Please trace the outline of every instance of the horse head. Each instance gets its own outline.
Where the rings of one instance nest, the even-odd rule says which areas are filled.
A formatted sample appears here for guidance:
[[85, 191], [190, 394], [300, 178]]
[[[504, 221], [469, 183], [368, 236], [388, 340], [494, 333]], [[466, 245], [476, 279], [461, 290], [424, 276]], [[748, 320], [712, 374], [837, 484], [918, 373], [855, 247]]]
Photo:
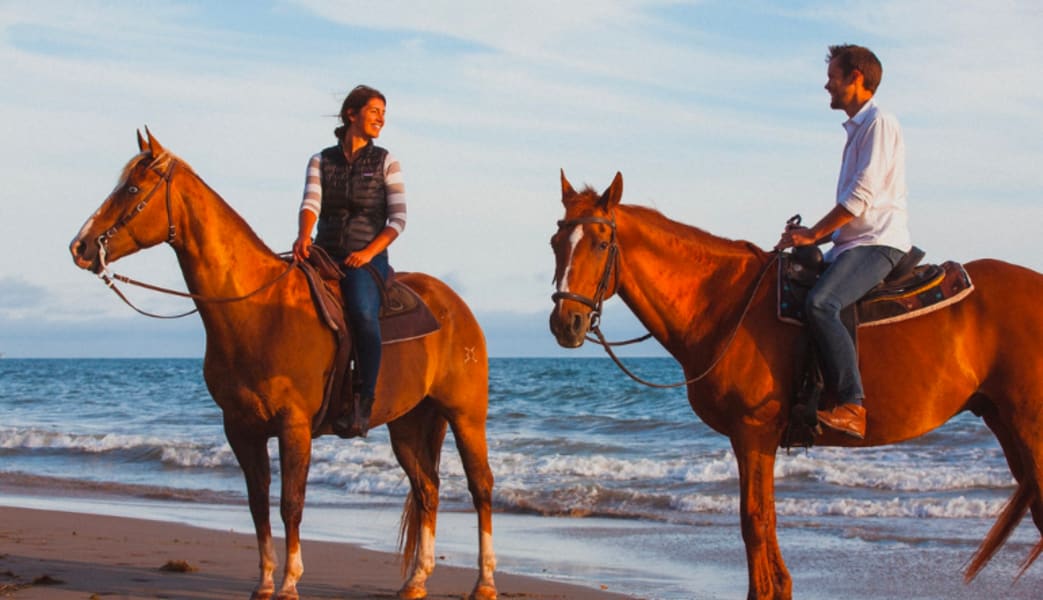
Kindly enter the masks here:
[[160, 243], [174, 241], [175, 231], [171, 209], [171, 178], [174, 170], [181, 162], [158, 143], [146, 127], [147, 139], [137, 132], [139, 152], [127, 163], [115, 188], [82, 227], [69, 245], [76, 266], [98, 273], [104, 272], [107, 263]]
[[603, 301], [614, 294], [618, 285], [618, 247], [616, 233], [615, 208], [619, 205], [622, 195], [622, 176], [618, 172], [609, 187], [601, 194], [588, 187], [579, 192], [575, 191], [561, 170], [562, 199], [565, 214], [551, 240], [556, 262], [554, 281], [556, 292], [552, 295], [555, 305], [550, 316], [550, 329], [560, 345], [569, 348], [581, 347], [589, 330], [598, 325]]

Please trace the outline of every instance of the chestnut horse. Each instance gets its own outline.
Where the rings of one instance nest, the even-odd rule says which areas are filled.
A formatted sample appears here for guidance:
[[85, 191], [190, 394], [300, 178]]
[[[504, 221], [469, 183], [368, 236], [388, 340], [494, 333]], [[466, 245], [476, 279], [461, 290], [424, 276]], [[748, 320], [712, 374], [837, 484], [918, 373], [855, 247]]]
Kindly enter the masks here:
[[[740, 483], [741, 529], [748, 559], [748, 599], [791, 599], [792, 583], [777, 541], [773, 475], [776, 455], [786, 423], [806, 341], [804, 329], [778, 321], [775, 310], [777, 269], [771, 268], [776, 256], [747, 242], [728, 240], [671, 220], [650, 208], [621, 204], [622, 180], [620, 173], [602, 195], [589, 188], [576, 192], [562, 173], [562, 200], [566, 213], [551, 241], [556, 259], [556, 294], [549, 325], [560, 346], [577, 348], [597, 325], [602, 299], [617, 294], [684, 369], [691, 408], [710, 427], [729, 438], [737, 460]], [[1039, 344], [1043, 336], [1043, 274], [995, 260], [978, 260], [965, 265], [977, 290], [952, 307], [899, 323], [863, 329], [860, 333], [861, 366], [867, 394], [868, 427], [864, 441], [826, 431], [817, 443], [838, 446], [871, 446], [895, 443], [928, 433], [965, 409], [980, 415], [999, 440], [1018, 487], [968, 568], [968, 581], [984, 566], [1030, 508], [1036, 525], [1043, 533], [1043, 503], [1040, 492], [1043, 470], [1043, 358]], [[1043, 549], [1042, 541], [1025, 561], [1025, 569]]]
[[[207, 333], [203, 374], [212, 397], [221, 408], [227, 439], [244, 473], [260, 557], [260, 580], [251, 598], [268, 599], [275, 593], [274, 574], [277, 562], [269, 518], [270, 463], [267, 439], [278, 437], [281, 474], [281, 515], [285, 526], [286, 560], [278, 599], [298, 598], [297, 584], [304, 571], [299, 534], [311, 453], [313, 416], [320, 410], [327, 373], [331, 372], [335, 341], [332, 333], [317, 315], [305, 276], [267, 248], [246, 222], [183, 161], [164, 149], [149, 132], [145, 140], [138, 134], [139, 153], [128, 162], [116, 187], [72, 241], [70, 248], [76, 265], [103, 274], [108, 262], [166, 241], [173, 248]], [[407, 475], [411, 486], [403, 517], [404, 571], [411, 570], [398, 596], [417, 599], [426, 596], [426, 581], [435, 566], [434, 545], [439, 482], [438, 465], [447, 425], [452, 428], [478, 516], [480, 573], [471, 597], [485, 600], [496, 598], [491, 513], [492, 475], [488, 464], [485, 431], [488, 395], [488, 363], [483, 333], [466, 304], [440, 280], [421, 274], [402, 274], [400, 279], [420, 294], [441, 323], [440, 330], [423, 338], [386, 345], [371, 422], [375, 426], [387, 423], [395, 456]]]

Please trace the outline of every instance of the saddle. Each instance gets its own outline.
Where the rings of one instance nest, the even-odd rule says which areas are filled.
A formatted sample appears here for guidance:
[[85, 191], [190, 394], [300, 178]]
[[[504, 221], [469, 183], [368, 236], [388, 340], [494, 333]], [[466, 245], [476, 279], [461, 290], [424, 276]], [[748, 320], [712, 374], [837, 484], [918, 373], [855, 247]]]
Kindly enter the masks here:
[[[330, 423], [346, 410], [351, 410], [354, 387], [353, 352], [350, 330], [344, 310], [339, 282], [343, 275], [341, 268], [321, 247], [311, 246], [308, 262], [297, 263], [306, 276], [319, 317], [333, 333], [336, 343], [335, 357], [331, 371], [326, 374], [326, 385], [322, 406], [313, 418], [312, 437], [334, 432]], [[378, 284], [382, 297], [379, 319], [383, 345], [393, 344], [426, 336], [440, 329], [440, 324], [422, 298], [411, 287], [396, 279], [393, 270], [385, 282], [373, 268], [367, 268]]]
[[[939, 265], [919, 263], [926, 253], [914, 246], [884, 280], [848, 309], [851, 313], [849, 320], [854, 329], [864, 326], [876, 326], [910, 319], [945, 307], [960, 301], [974, 289], [969, 276], [961, 264], [951, 261]], [[799, 325], [805, 325], [804, 305], [806, 296], [826, 267], [818, 246], [804, 246], [779, 256], [778, 316], [781, 321]]]
[[[951, 261], [940, 264], [919, 264], [926, 253], [914, 246], [884, 280], [855, 303], [842, 311], [841, 318], [857, 347], [857, 334], [860, 327], [877, 326], [915, 318], [957, 303], [973, 291], [974, 287], [969, 275], [961, 264]], [[807, 324], [804, 309], [806, 296], [826, 267], [819, 246], [801, 246], [779, 256], [778, 296], [777, 315], [781, 321], [802, 326]], [[817, 411], [825, 387], [815, 344], [809, 342], [797, 388], [797, 393], [783, 440], [783, 447], [810, 447], [818, 430]]]

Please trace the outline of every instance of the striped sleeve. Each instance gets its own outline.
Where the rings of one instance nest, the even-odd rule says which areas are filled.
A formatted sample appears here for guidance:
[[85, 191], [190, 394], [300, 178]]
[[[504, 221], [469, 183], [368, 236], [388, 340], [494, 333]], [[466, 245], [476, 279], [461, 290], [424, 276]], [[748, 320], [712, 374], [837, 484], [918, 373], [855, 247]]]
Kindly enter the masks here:
[[388, 221], [388, 226], [401, 234], [405, 228], [407, 216], [405, 186], [400, 164], [389, 152], [386, 156], [384, 165]]
[[322, 202], [322, 189], [320, 165], [321, 165], [321, 153], [312, 156], [309, 161], [306, 172], [306, 177], [302, 201], [300, 207], [300, 211], [309, 211], [313, 213], [317, 216], [320, 215]]

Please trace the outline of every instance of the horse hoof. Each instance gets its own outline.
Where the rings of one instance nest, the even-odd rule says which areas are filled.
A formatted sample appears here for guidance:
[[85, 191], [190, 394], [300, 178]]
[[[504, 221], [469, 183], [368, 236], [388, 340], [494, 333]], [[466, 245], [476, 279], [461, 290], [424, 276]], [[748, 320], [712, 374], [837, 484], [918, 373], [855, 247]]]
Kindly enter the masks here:
[[469, 597], [469, 600], [497, 600], [497, 591], [495, 587], [485, 584], [481, 584], [476, 587]]
[[419, 600], [427, 597], [426, 586], [419, 586], [413, 585], [411, 586], [405, 586], [397, 592], [398, 599], [405, 600]]
[[271, 600], [272, 596], [274, 592], [274, 589], [270, 588], [268, 589], [258, 589], [254, 591], [251, 595], [250, 600]]

